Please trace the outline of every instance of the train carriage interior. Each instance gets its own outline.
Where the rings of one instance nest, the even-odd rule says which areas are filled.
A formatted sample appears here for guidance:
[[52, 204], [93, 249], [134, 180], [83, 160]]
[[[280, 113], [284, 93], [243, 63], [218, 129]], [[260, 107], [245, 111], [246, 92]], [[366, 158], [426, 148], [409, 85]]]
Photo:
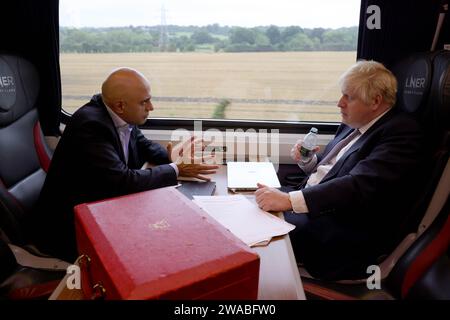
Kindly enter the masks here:
[[[121, 22], [117, 25], [75, 24], [76, 20], [64, 20], [71, 11], [82, 17], [83, 1], [77, 10], [73, 0], [50, 0], [46, 1], [18, 0], [2, 4], [0, 16], [4, 30], [0, 42], [0, 300], [46, 300], [52, 297], [73, 263], [46, 253], [36, 246], [30, 232], [32, 216], [59, 140], [73, 113], [99, 91], [102, 79], [115, 67], [126, 65], [144, 70], [150, 81], [155, 109], [140, 128], [147, 138], [166, 146], [177, 132], [207, 136], [207, 130], [225, 138], [210, 146], [222, 161], [252, 161], [266, 157], [276, 161], [278, 178], [283, 187], [295, 187], [306, 177], [291, 157], [291, 147], [313, 127], [318, 128], [318, 145], [322, 149], [332, 140], [341, 120], [336, 104], [341, 93], [336, 84], [341, 73], [357, 60], [373, 60], [383, 63], [395, 76], [398, 82], [396, 108], [416, 119], [423, 130], [426, 143], [423, 152], [428, 155], [421, 172], [410, 172], [417, 180], [417, 196], [410, 198], [410, 207], [405, 209], [400, 227], [396, 232], [396, 248], [379, 257], [376, 273], [380, 282], [371, 287], [373, 278], [332, 280], [313, 278], [301, 264], [296, 264], [305, 300], [450, 300], [450, 19], [447, 0], [359, 0], [352, 1], [354, 24], [319, 28], [294, 22], [284, 25], [263, 21], [245, 25], [202, 22], [188, 28], [189, 20], [175, 21], [178, 12], [169, 1], [159, 1], [154, 12], [146, 12], [151, 22], [147, 27], [138, 19], [141, 14], [134, 8], [135, 22]], [[332, 1], [343, 12], [349, 10], [347, 1]], [[255, 137], [263, 132], [267, 143], [263, 148]], [[238, 42], [238, 36], [254, 37], [248, 42]], [[276, 9], [285, 14], [290, 8], [281, 8], [284, 1]], [[230, 143], [243, 140], [241, 149]], [[214, 4], [204, 4], [205, 15]], [[132, 5], [144, 5], [144, 1], [132, 1]], [[314, 70], [323, 64], [327, 70]], [[86, 13], [85, 19], [96, 18]]]

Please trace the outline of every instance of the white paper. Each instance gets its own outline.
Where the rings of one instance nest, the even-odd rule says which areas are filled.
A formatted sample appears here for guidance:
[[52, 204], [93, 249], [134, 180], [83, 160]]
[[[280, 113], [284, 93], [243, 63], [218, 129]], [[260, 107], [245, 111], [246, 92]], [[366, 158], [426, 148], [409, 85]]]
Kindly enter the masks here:
[[230, 195], [228, 196], [195, 196], [193, 201], [197, 204], [212, 217], [249, 246], [262, 245], [268, 244], [271, 238], [276, 236], [285, 235], [296, 227], [295, 226], [269, 213], [262, 210], [255, 204], [242, 195]]
[[227, 185], [229, 189], [240, 190], [250, 189], [257, 190], [257, 183], [263, 184], [269, 187], [280, 188], [280, 183], [275, 170], [273, 163], [269, 162], [227, 162]]

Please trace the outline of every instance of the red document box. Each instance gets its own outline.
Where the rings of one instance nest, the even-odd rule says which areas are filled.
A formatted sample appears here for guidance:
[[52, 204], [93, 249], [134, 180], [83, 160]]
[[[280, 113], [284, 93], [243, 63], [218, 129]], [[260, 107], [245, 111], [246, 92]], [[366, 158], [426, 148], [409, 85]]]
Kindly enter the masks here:
[[97, 202], [75, 206], [75, 218], [78, 250], [81, 255], [87, 255], [89, 259], [81, 259], [82, 271], [82, 287], [85, 295], [90, 296], [93, 291], [91, 286], [102, 290], [106, 299], [257, 299], [259, 272], [259, 257], [242, 242], [191, 201], [172, 187], [168, 187]]

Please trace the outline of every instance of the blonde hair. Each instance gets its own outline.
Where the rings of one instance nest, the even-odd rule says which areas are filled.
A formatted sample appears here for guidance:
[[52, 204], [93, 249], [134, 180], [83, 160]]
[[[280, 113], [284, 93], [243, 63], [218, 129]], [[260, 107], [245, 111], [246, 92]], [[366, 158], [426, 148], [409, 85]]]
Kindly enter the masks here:
[[369, 104], [377, 95], [381, 95], [383, 99], [389, 106], [393, 106], [396, 101], [397, 85], [397, 81], [394, 75], [381, 63], [374, 61], [359, 61], [348, 70], [340, 77], [339, 84], [343, 92], [349, 91], [361, 99], [364, 103]]

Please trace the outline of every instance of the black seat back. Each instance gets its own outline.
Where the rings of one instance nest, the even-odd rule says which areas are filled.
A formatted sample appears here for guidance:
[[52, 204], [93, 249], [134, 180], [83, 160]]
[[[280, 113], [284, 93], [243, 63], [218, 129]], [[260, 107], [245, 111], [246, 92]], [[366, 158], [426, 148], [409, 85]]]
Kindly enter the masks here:
[[414, 200], [413, 208], [406, 218], [399, 233], [399, 237], [403, 237], [407, 233], [416, 231], [418, 224], [423, 217], [433, 195], [441, 175], [446, 165], [448, 154], [445, 140], [450, 126], [450, 52], [446, 51], [431, 53], [422, 53], [414, 54], [396, 64], [392, 69], [398, 80], [397, 107], [415, 116], [422, 126], [425, 138], [423, 151], [426, 161], [422, 170], [413, 174], [417, 177], [418, 198]]
[[[403, 236], [408, 233], [414, 235], [415, 239], [408, 249], [398, 260], [387, 281], [391, 291], [399, 298], [405, 298], [415, 283], [420, 280], [427, 270], [448, 248], [450, 240], [450, 230], [447, 221], [449, 216], [450, 168], [449, 156], [450, 152], [450, 51], [443, 51], [428, 55], [429, 60], [412, 65], [412, 69], [421, 69], [423, 73], [417, 73], [424, 78], [424, 86], [429, 86], [429, 93], [422, 105], [424, 109], [413, 110], [414, 106], [426, 95], [421, 93], [421, 89], [414, 88], [408, 92], [404, 81], [409, 78], [405, 73], [399, 81], [399, 86], [400, 103], [410, 103], [408, 112], [412, 112], [418, 116], [424, 128], [427, 147], [423, 150], [431, 155], [423, 169], [425, 179], [418, 181], [419, 195], [403, 224], [401, 232]], [[436, 251], [437, 246], [442, 251]]]
[[450, 51], [443, 51], [424, 53], [415, 53], [400, 61], [392, 67], [392, 71], [396, 75], [398, 82], [397, 102], [396, 107], [406, 112], [414, 115], [421, 123], [428, 135], [431, 131], [434, 137], [441, 137], [435, 141], [428, 141], [435, 148], [442, 144], [442, 137], [448, 129], [450, 121]]
[[444, 146], [448, 148], [448, 144], [450, 144], [450, 140], [447, 140], [448, 134], [450, 130], [450, 51], [446, 50], [445, 51], [441, 51], [436, 54], [433, 60], [433, 70], [432, 85], [430, 89], [430, 97], [428, 102], [431, 107], [429, 109], [430, 111], [427, 115], [433, 127], [427, 127], [433, 134], [434, 142], [437, 147]]
[[0, 56], [0, 202], [0, 227], [12, 243], [24, 244], [28, 241], [25, 230], [26, 220], [38, 198], [50, 162], [49, 151], [45, 143], [38, 119], [37, 104], [39, 92], [39, 76], [34, 66], [29, 62], [21, 57], [5, 54]]

